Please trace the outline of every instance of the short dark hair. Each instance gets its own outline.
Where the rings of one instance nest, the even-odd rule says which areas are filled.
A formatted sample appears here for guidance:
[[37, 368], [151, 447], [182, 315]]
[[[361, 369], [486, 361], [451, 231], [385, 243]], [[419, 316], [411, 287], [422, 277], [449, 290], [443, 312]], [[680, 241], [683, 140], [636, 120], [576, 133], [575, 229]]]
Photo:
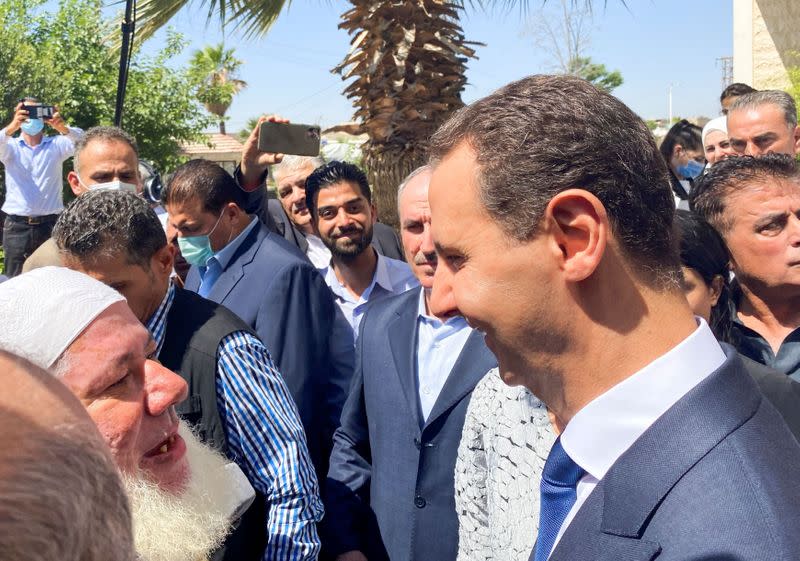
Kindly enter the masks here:
[[97, 126], [89, 129], [75, 142], [73, 168], [80, 176], [80, 156], [84, 149], [92, 142], [118, 142], [126, 144], [131, 148], [138, 158], [138, 148], [135, 138], [120, 128], [111, 126]]
[[53, 230], [53, 237], [61, 252], [82, 262], [102, 258], [124, 255], [129, 263], [148, 269], [153, 255], [167, 244], [165, 232], [155, 212], [142, 197], [126, 191], [101, 189], [87, 191], [69, 204], [59, 217]]
[[732, 83], [723, 90], [720, 96], [720, 102], [722, 103], [725, 99], [733, 97], [737, 97], [741, 96], [758, 91], [754, 88], [746, 84], [742, 83]]
[[345, 181], [357, 184], [363, 196], [371, 203], [371, 190], [365, 173], [355, 165], [347, 162], [334, 160], [315, 169], [307, 178], [305, 187], [306, 193], [306, 204], [313, 218], [317, 220], [317, 202], [319, 191], [333, 184]]
[[216, 163], [201, 159], [194, 159], [187, 162], [176, 169], [162, 193], [162, 201], [164, 205], [168, 205], [185, 202], [191, 199], [198, 198], [201, 202], [205, 211], [216, 214], [220, 212], [225, 205], [231, 202], [245, 210], [245, 194], [230, 174]]
[[726, 215], [726, 198], [732, 193], [740, 190], [748, 184], [758, 181], [800, 181], [800, 169], [795, 158], [789, 155], [771, 153], [757, 157], [744, 155], [730, 157], [714, 164], [706, 174], [696, 181], [689, 196], [690, 209], [702, 216], [724, 236], [729, 231], [733, 224], [731, 217]]
[[712, 309], [709, 324], [717, 339], [726, 342], [731, 342], [732, 315], [731, 310], [731, 293], [729, 275], [729, 265], [730, 257], [728, 249], [722, 237], [706, 220], [696, 213], [681, 209], [677, 209], [675, 219], [675, 230], [679, 245], [680, 257], [682, 265], [697, 272], [709, 288], [717, 275], [722, 278], [722, 290], [716, 304]]
[[671, 127], [660, 144], [659, 149], [666, 164], [669, 166], [675, 146], [680, 145], [686, 150], [692, 150], [704, 152], [702, 140], [702, 128], [690, 122], [685, 119], [681, 119]]
[[464, 141], [475, 151], [480, 172], [477, 179], [483, 206], [512, 239], [525, 240], [535, 237], [548, 202], [558, 193], [571, 188], [585, 189], [595, 195], [606, 208], [615, 236], [634, 269], [658, 287], [676, 288], [680, 271], [672, 233], [674, 203], [666, 166], [645, 123], [618, 99], [575, 77], [538, 75], [519, 80], [456, 112], [431, 138], [430, 149], [433, 166]]
[[786, 92], [779, 90], [761, 90], [737, 98], [730, 107], [728, 114], [740, 110], [757, 109], [762, 106], [767, 105], [772, 105], [781, 110], [785, 123], [789, 128], [794, 129], [797, 125], [798, 121], [796, 104], [793, 97]]

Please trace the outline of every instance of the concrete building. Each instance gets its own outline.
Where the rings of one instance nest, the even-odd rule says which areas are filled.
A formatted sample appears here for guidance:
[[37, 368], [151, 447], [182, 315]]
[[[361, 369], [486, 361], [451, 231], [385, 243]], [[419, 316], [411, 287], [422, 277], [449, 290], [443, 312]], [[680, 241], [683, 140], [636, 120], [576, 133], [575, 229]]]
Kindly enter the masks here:
[[733, 0], [733, 81], [746, 83], [758, 89], [786, 89], [790, 86], [787, 68], [800, 66], [800, 0]]

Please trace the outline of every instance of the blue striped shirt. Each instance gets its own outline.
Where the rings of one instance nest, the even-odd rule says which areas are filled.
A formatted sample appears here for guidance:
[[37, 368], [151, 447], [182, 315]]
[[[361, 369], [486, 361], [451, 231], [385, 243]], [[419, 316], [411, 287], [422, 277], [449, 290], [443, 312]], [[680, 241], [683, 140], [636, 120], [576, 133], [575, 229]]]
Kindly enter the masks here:
[[[320, 546], [316, 526], [323, 514], [316, 477], [309, 455], [301, 422], [294, 402], [282, 378], [262, 342], [248, 332], [240, 331], [229, 335], [221, 341], [217, 354], [217, 374], [216, 378], [217, 404], [224, 427], [229, 451], [254, 488], [265, 495], [269, 514], [266, 529], [268, 540], [263, 561], [309, 561], [317, 559]], [[148, 322], [147, 327], [157, 344], [159, 354], [163, 345], [168, 313], [174, 298], [175, 288], [172, 284], [158, 309]]]

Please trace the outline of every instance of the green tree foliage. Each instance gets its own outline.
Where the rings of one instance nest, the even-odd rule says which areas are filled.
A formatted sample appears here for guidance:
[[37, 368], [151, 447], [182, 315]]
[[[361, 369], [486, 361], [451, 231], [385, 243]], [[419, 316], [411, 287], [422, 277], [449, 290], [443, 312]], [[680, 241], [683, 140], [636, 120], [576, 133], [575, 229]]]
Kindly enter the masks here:
[[210, 46], [194, 51], [189, 66], [189, 74], [191, 78], [197, 85], [197, 96], [208, 112], [216, 116], [221, 134], [225, 134], [225, 115], [231, 104], [235, 95], [248, 85], [243, 80], [236, 78], [243, 61], [234, 57], [234, 49], [225, 49], [224, 43], [214, 46]]
[[609, 71], [604, 64], [593, 63], [590, 57], [578, 56], [569, 61], [567, 73], [585, 79], [604, 91], [609, 92], [623, 84], [623, 78], [619, 70]]
[[251, 118], [247, 120], [243, 128], [236, 133], [236, 137], [240, 142], [244, 143], [249, 137], [252, 131], [258, 123], [260, 116], [251, 117]]
[[800, 52], [796, 51], [791, 51], [788, 53], [791, 58], [793, 64], [787, 68], [788, 78], [789, 76], [790, 86], [787, 91], [792, 95], [797, 105], [800, 105]]
[[[113, 120], [119, 56], [106, 40], [119, 26], [101, 17], [101, 0], [60, 0], [56, 11], [44, 11], [45, 0], [1, 0], [0, 5], [0, 116], [3, 125], [10, 121], [14, 107], [20, 97], [31, 95], [46, 103], [58, 105], [67, 122], [85, 129], [97, 125], [111, 125]], [[170, 62], [186, 45], [179, 35], [168, 34], [167, 45], [157, 55], [147, 57], [135, 52], [130, 68], [122, 127], [138, 140], [141, 158], [152, 160], [161, 171], [170, 171], [181, 162], [178, 150], [180, 141], [197, 140], [209, 121], [196, 101], [194, 88], [187, 71], [171, 67]]]

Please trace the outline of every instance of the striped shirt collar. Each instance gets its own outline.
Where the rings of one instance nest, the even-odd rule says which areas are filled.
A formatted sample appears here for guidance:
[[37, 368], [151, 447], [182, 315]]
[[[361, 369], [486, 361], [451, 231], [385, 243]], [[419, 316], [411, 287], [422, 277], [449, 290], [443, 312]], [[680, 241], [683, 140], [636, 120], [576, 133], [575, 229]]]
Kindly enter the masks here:
[[146, 326], [157, 345], [157, 349], [156, 356], [160, 355], [164, 343], [167, 317], [173, 301], [175, 293], [175, 286], [170, 282], [166, 295], [157, 309], [147, 322]]

